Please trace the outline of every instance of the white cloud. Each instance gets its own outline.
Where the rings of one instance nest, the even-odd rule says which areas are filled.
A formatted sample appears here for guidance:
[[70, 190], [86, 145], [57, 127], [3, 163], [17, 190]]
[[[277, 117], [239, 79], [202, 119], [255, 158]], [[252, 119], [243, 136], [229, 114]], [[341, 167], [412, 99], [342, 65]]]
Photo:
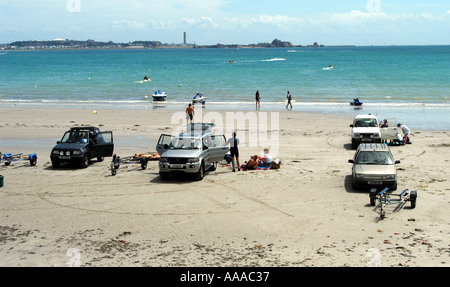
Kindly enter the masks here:
[[121, 20], [119, 21], [113, 21], [113, 26], [112, 24], [113, 29], [121, 31], [139, 29], [143, 29], [148, 27], [148, 24], [146, 23], [134, 21], [125, 20]]

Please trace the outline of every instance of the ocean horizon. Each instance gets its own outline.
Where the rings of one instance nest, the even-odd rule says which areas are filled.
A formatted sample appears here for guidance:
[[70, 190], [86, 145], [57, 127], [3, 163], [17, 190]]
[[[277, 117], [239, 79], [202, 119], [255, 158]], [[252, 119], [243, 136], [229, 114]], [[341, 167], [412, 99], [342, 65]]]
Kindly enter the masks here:
[[[450, 130], [450, 86], [448, 82], [450, 75], [450, 46], [349, 46], [316, 48], [308, 47], [274, 48], [210, 49], [88, 50], [12, 51], [0, 54], [0, 106], [5, 107], [35, 107], [107, 109], [162, 109], [175, 110], [184, 109], [196, 93], [202, 93], [206, 98], [205, 110], [255, 110], [255, 91], [259, 90], [261, 97], [261, 111], [285, 111], [287, 90], [293, 95], [293, 111], [301, 111], [348, 115], [363, 113], [377, 114], [379, 118], [393, 118], [408, 125], [411, 129]], [[166, 91], [167, 98], [166, 102], [152, 102], [152, 93], [157, 90]], [[356, 109], [348, 103], [358, 97], [364, 104]], [[142, 81], [146, 74], [152, 81]]]

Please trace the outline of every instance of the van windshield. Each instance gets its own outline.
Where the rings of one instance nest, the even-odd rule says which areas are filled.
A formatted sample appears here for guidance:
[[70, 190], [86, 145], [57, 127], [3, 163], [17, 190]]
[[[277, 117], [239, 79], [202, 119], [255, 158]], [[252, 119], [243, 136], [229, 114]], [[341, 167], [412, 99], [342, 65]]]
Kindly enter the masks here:
[[379, 165], [390, 165], [394, 164], [394, 161], [391, 154], [387, 151], [361, 151], [357, 156], [357, 157], [355, 161], [356, 164]]
[[354, 126], [357, 127], [378, 127], [376, 119], [358, 119], [357, 121], [356, 119]]

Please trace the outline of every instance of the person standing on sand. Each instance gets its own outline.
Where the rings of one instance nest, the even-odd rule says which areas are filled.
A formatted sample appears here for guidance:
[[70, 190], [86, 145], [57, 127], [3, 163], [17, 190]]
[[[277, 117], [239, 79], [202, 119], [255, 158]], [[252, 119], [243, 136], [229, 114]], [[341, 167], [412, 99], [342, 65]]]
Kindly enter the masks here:
[[291, 104], [292, 97], [289, 91], [287, 91], [287, 102], [288, 100], [286, 107], [286, 109], [289, 109], [288, 107], [290, 106], [290, 110], [292, 110], [292, 102]]
[[191, 124], [193, 120], [193, 116], [195, 115], [194, 109], [192, 105], [193, 104], [189, 104], [189, 105], [186, 110], [187, 118], [188, 125], [190, 122]]
[[227, 144], [228, 145], [229, 143], [230, 147], [230, 153], [232, 160], [232, 164], [233, 170], [231, 171], [235, 172], [235, 160], [236, 158], [237, 166], [237, 170], [240, 171], [239, 154], [238, 146], [239, 144], [239, 138], [236, 137], [236, 132], [233, 132], [232, 137], [228, 139]]
[[260, 109], [260, 100], [261, 98], [259, 94], [259, 90], [257, 90], [256, 93], [255, 97], [256, 101], [256, 110]]

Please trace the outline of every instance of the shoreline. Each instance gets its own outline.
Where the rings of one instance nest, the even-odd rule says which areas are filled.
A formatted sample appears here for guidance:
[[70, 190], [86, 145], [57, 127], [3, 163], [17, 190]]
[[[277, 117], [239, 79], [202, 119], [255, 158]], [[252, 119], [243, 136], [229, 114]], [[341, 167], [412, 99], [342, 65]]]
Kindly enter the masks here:
[[[162, 133], [170, 133], [184, 123], [174, 116], [174, 110], [128, 110], [98, 109], [94, 115], [92, 109], [22, 108], [0, 108], [0, 128], [3, 140], [11, 140], [10, 151], [3, 150], [4, 146], [0, 145], [0, 152], [37, 152], [37, 165], [32, 167], [25, 162], [13, 162], [11, 166], [0, 165], [0, 174], [4, 176], [4, 186], [0, 188], [0, 266], [69, 266], [73, 252], [78, 253], [80, 266], [166, 266], [227, 267], [248, 266], [252, 267], [361, 266], [425, 266], [450, 267], [448, 239], [449, 232], [448, 215], [449, 189], [447, 175], [450, 165], [447, 155], [450, 132], [412, 130], [411, 145], [392, 147], [392, 153], [401, 163], [398, 167], [399, 189], [418, 190], [417, 208], [387, 208], [385, 220], [379, 220], [378, 207], [370, 207], [367, 191], [356, 191], [351, 188], [351, 165], [347, 162], [354, 154], [350, 144], [350, 116], [302, 112], [279, 111], [277, 125], [267, 124], [267, 139], [278, 135], [279, 143], [278, 157], [283, 162], [279, 170], [231, 172], [231, 167], [219, 165], [216, 171], [208, 173], [201, 182], [182, 177], [163, 182], [159, 178], [157, 162], [151, 161], [145, 171], [138, 165], [122, 165], [114, 177], [109, 173], [110, 157], [101, 162], [93, 161], [86, 170], [73, 167], [52, 168], [49, 157], [52, 147], [65, 131], [75, 125], [94, 125], [114, 133], [115, 153], [122, 157], [155, 150], [154, 143]], [[250, 145], [249, 132], [261, 122], [242, 125], [234, 121], [241, 141], [241, 163], [265, 147], [258, 136], [258, 145]], [[209, 111], [204, 116], [226, 118], [227, 111]], [[375, 251], [379, 261], [371, 262]]]
[[[404, 123], [414, 130], [429, 130], [450, 131], [450, 119], [446, 116], [450, 111], [450, 104], [418, 103], [365, 103], [364, 106], [356, 107], [351, 106], [347, 103], [327, 102], [322, 102], [314, 103], [293, 101], [293, 109], [288, 112], [285, 108], [285, 102], [261, 102], [263, 112], [281, 112], [322, 114], [348, 117], [352, 118], [358, 114], [372, 114], [377, 115], [378, 120], [386, 119], [392, 119], [396, 122]], [[53, 103], [49, 101], [38, 103], [10, 103], [4, 104], [4, 109], [16, 108], [21, 109], [55, 109], [90, 110], [143, 111], [164, 111], [171, 112], [184, 111], [190, 101], [168, 102], [154, 102], [150, 100], [116, 101], [75, 101], [74, 104], [72, 100], [67, 102], [56, 101]], [[205, 112], [212, 112], [216, 111], [223, 112], [229, 111], [238, 112], [250, 112], [255, 111], [255, 104], [252, 100], [243, 102], [207, 102], [204, 106], [197, 104], [193, 106], [197, 110], [201, 110]]]

